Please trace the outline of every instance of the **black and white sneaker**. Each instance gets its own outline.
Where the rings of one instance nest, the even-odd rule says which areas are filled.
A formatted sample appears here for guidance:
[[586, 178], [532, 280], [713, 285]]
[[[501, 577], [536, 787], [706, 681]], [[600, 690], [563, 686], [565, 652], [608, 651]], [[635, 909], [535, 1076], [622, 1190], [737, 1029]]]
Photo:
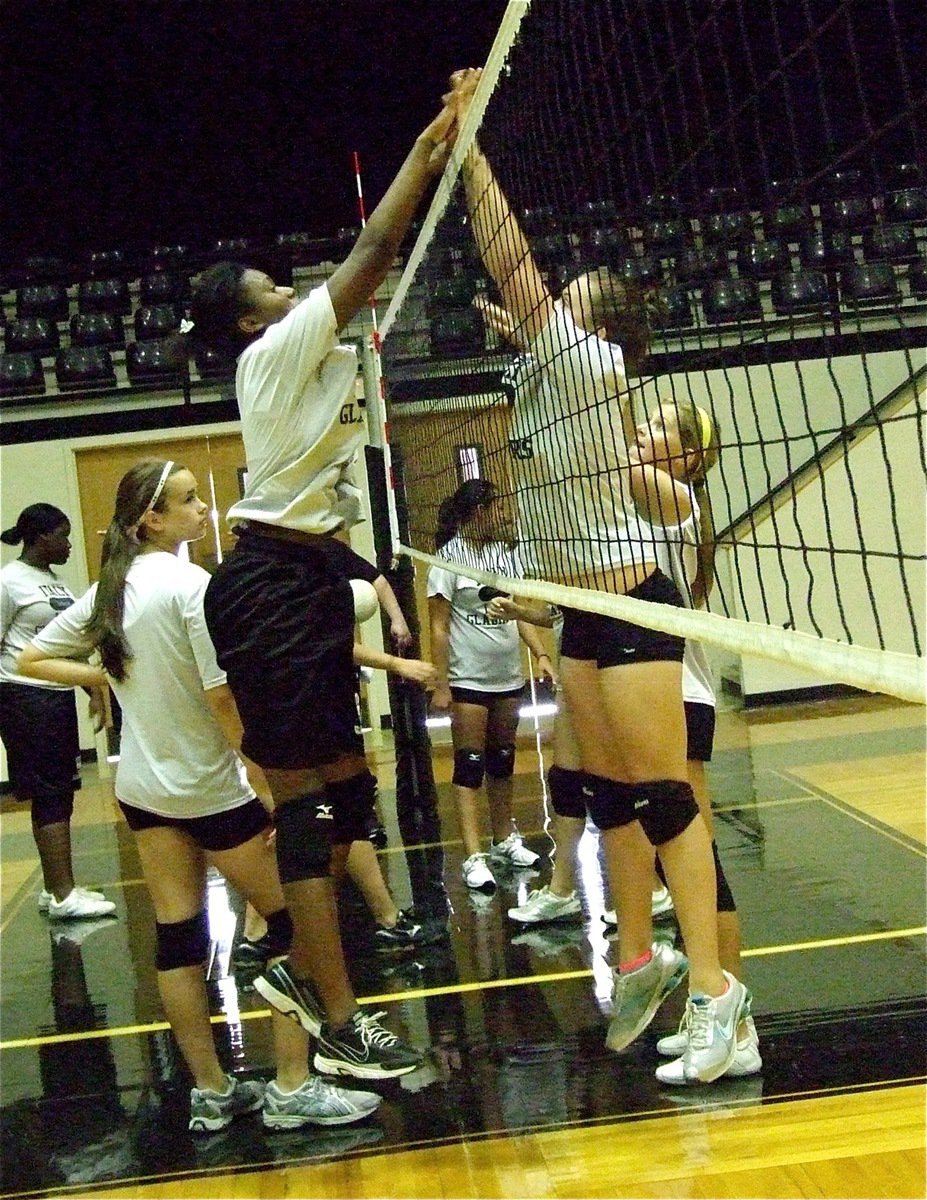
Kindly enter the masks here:
[[314, 1057], [314, 1066], [319, 1072], [336, 1075], [348, 1075], [365, 1079], [387, 1079], [407, 1074], [415, 1070], [422, 1062], [422, 1055], [380, 1024], [378, 1019], [385, 1013], [367, 1014], [358, 1010], [346, 1025], [337, 1029], [325, 1024], [319, 1034], [318, 1049]]
[[441, 938], [443, 932], [428, 928], [425, 924], [415, 921], [407, 910], [399, 910], [397, 921], [393, 927], [377, 926], [374, 937], [377, 950], [383, 952], [427, 945]]
[[288, 959], [272, 965], [254, 980], [254, 989], [276, 1009], [297, 1022], [312, 1035], [318, 1037], [326, 1016], [324, 1006], [311, 980], [298, 978], [289, 966]]

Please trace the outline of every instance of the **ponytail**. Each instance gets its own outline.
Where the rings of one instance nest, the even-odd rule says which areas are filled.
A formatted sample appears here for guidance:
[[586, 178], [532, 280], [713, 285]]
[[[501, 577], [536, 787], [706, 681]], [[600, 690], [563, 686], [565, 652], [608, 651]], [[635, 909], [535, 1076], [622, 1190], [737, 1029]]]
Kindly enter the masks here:
[[124, 632], [125, 586], [128, 572], [145, 539], [143, 519], [149, 511], [161, 511], [164, 504], [164, 485], [170, 476], [183, 468], [171, 461], [145, 460], [132, 467], [123, 477], [118, 487], [114, 514], [104, 537], [101, 558], [101, 570], [91, 614], [85, 631], [91, 645], [99, 650], [104, 668], [111, 677], [119, 682], [124, 681], [132, 653]]
[[43, 534], [50, 533], [65, 524], [69, 524], [69, 519], [63, 511], [49, 503], [39, 502], [25, 508], [19, 515], [16, 524], [0, 533], [0, 541], [8, 545], [17, 545], [22, 541], [27, 549]]

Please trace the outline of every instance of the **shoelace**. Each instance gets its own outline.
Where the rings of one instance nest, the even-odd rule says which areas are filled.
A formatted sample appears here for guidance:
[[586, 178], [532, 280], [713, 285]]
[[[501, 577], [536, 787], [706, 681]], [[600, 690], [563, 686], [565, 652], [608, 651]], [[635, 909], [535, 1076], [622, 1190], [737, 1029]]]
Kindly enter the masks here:
[[378, 1019], [386, 1014], [385, 1009], [372, 1014], [358, 1013], [356, 1020], [365, 1041], [382, 1048], [390, 1047], [398, 1042], [398, 1038], [386, 1028], [379, 1024]]
[[685, 1007], [688, 1018], [689, 1049], [707, 1049], [711, 1043], [711, 1032], [714, 1021], [715, 1002], [707, 998], [697, 1002], [690, 999]]

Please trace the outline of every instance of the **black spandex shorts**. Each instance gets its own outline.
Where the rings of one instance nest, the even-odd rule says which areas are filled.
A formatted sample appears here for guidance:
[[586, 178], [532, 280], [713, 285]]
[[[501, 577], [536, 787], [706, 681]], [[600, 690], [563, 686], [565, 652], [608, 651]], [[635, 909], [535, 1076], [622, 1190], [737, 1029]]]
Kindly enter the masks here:
[[525, 684], [516, 688], [503, 691], [493, 692], [451, 686], [450, 690], [453, 701], [457, 703], [471, 704], [491, 708], [501, 700], [509, 700], [521, 698], [524, 694]]
[[712, 756], [716, 711], [713, 705], [686, 701], [684, 705], [687, 731], [687, 760], [710, 762]]
[[[624, 620], [564, 607], [561, 657], [587, 661], [594, 660], [599, 669], [644, 662], [669, 661], [682, 662], [685, 644], [683, 638], [639, 626]], [[685, 604], [675, 584], [659, 570], [655, 570], [645, 581], [627, 594], [634, 598], [681, 607]]]
[[4, 681], [0, 686], [0, 734], [6, 750], [10, 782], [18, 799], [32, 801], [71, 795], [81, 786], [77, 766], [79, 743], [74, 689], [54, 689]]
[[261, 802], [255, 797], [244, 804], [217, 814], [195, 818], [178, 818], [160, 815], [119, 801], [119, 805], [130, 827], [134, 832], [159, 827], [167, 827], [181, 830], [189, 834], [200, 848], [207, 851], [221, 851], [235, 849], [271, 827], [271, 819]]
[[312, 768], [357, 752], [358, 729], [353, 658], [354, 610], [352, 590], [334, 555], [328, 553], [328, 537], [305, 544], [285, 541], [246, 531], [211, 579], [204, 598], [205, 617], [220, 667], [225, 671], [243, 723], [242, 752], [263, 767], [286, 769]]

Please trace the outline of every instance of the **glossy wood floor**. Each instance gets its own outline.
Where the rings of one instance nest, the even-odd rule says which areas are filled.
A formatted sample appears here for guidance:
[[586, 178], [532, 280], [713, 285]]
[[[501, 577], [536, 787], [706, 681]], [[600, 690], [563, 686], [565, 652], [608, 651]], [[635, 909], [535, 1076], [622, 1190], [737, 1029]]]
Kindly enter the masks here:
[[[83, 884], [102, 886], [117, 902], [118, 919], [54, 929], [35, 908], [40, 882], [26, 811], [9, 798], [3, 800], [0, 971], [1, 1196], [240, 1197], [921, 1197], [925, 1195], [925, 878], [923, 710], [885, 700], [858, 698], [721, 715], [711, 778], [721, 853], [741, 911], [764, 1066], [762, 1075], [695, 1089], [665, 1089], [653, 1078], [655, 1037], [677, 1023], [682, 999], [673, 996], [638, 1043], [618, 1056], [605, 1050], [611, 948], [599, 918], [604, 904], [595, 839], [583, 841], [584, 924], [522, 930], [504, 912], [546, 873], [501, 875], [495, 898], [470, 896], [463, 887], [446, 755], [434, 754], [441, 823], [402, 802], [400, 843], [389, 754], [381, 762], [382, 805], [391, 838], [381, 858], [396, 896], [447, 929], [447, 938], [413, 955], [376, 955], [370, 948], [371, 926], [356, 895], [343, 896], [344, 933], [358, 994], [428, 1054], [419, 1072], [383, 1087], [384, 1103], [370, 1124], [270, 1135], [251, 1117], [205, 1139], [186, 1133], [187, 1081], [158, 1008], [151, 915], [131, 837], [112, 804], [110, 782], [88, 767], [74, 822], [78, 872]], [[219, 879], [210, 884], [211, 988], [217, 1035], [230, 1069], [267, 1075], [271, 1058], [266, 1005], [228, 966], [240, 904]], [[535, 850], [546, 852], [537, 757], [528, 737], [517, 759], [518, 822]]]

